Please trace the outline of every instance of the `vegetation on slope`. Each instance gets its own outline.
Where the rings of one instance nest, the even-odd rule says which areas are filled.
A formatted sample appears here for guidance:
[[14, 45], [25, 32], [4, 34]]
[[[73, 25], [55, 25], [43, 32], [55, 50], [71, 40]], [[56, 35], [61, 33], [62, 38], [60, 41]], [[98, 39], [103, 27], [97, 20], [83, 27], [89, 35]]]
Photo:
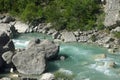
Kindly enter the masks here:
[[[37, 18], [45, 18], [46, 23], [47, 22], [50, 22], [54, 25], [52, 26], [58, 30], [62, 30], [65, 29], [70, 30], [74, 30], [78, 29], [83, 30], [88, 30], [96, 28], [102, 29], [100, 28], [104, 25], [102, 25], [102, 20], [101, 22], [98, 18], [101, 11], [100, 10], [100, 6], [97, 1], [100, 1], [98, 0], [0, 0], [0, 12], [8, 12], [19, 17], [20, 18], [25, 21], [31, 22], [33, 20]], [[97, 21], [98, 19], [98, 23]]]

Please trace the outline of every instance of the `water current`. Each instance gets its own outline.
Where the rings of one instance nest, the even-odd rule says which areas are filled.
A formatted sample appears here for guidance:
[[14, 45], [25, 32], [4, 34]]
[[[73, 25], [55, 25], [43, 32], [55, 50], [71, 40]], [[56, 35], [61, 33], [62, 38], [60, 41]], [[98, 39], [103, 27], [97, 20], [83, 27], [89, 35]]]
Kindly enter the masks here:
[[[68, 73], [69, 74], [74, 74], [75, 76], [75, 80], [120, 80], [120, 52], [117, 53], [119, 54], [112, 54], [108, 53], [107, 49], [100, 47], [96, 45], [84, 43], [70, 42], [72, 43], [60, 43], [60, 50], [59, 54], [65, 55], [68, 56], [65, 60], [58, 60], [49, 62], [48, 66], [47, 71], [53, 72], [58, 70], [62, 70]], [[34, 38], [47, 39], [52, 40], [52, 37], [44, 34], [32, 33], [28, 33], [30, 34], [22, 34], [18, 37], [14, 39], [13, 39], [16, 48], [25, 48], [27, 44], [28, 44], [30, 40]], [[99, 55], [100, 54], [106, 54], [107, 56], [106, 58], [102, 59], [95, 59], [95, 55]], [[114, 68], [112, 68], [108, 67], [108, 64], [110, 61], [115, 63], [117, 66]]]

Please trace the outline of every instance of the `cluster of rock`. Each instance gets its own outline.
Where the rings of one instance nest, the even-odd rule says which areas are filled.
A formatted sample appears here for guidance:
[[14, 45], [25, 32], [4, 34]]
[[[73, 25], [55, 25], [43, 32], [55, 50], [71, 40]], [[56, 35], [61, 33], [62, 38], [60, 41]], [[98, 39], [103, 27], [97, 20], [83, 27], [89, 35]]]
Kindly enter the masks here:
[[115, 68], [117, 64], [116, 63], [115, 61], [109, 59], [108, 61], [107, 59], [107, 55], [105, 54], [99, 54], [94, 56], [95, 60], [96, 61], [98, 66], [103, 66], [107, 68]]
[[13, 42], [5, 32], [0, 31], [0, 69], [2, 72], [3, 68], [7, 65], [5, 64], [10, 64], [11, 62], [11, 60], [14, 54], [15, 47], [13, 43]]
[[12, 37], [16, 35], [14, 34], [17, 34], [17, 30], [15, 28], [13, 23], [15, 20], [16, 19], [12, 17], [7, 15], [8, 16], [0, 15], [0, 30], [5, 32], [9, 35], [8, 36]]
[[84, 42], [91, 43], [95, 43], [101, 46], [105, 46], [103, 47], [108, 48], [108, 51], [113, 52], [120, 49], [118, 49], [120, 45], [120, 39], [115, 38], [113, 34], [113, 32], [120, 32], [120, 27], [118, 27], [111, 29], [111, 30], [108, 34], [106, 30], [101, 31], [97, 30], [84, 31], [80, 31], [80, 30], [72, 32], [64, 31], [58, 31], [54, 29], [51, 29], [51, 27], [50, 23], [46, 24], [44, 23], [40, 23], [38, 26], [30, 28], [32, 27], [30, 27], [25, 31], [28, 32], [34, 32], [38, 31], [37, 32], [45, 34], [52, 35], [52, 38], [53, 36], [55, 42], [57, 41], [72, 42]]
[[[9, 65], [9, 69], [15, 67], [19, 73], [26, 74], [42, 74], [46, 69], [46, 63], [47, 65], [46, 61], [49, 60], [50, 60], [57, 57], [59, 50], [59, 45], [54, 43], [54, 42], [46, 40], [40, 41], [42, 40], [36, 39], [35, 39], [31, 41], [30, 42], [26, 49], [19, 51], [15, 51], [15, 47], [13, 42], [10, 38], [5, 32], [1, 31], [0, 32], [0, 70], [4, 70], [8, 69], [8, 67], [6, 68], [5, 66]], [[51, 75], [48, 74], [47, 76], [49, 76], [51, 78]], [[51, 80], [53, 79], [44, 79], [47, 80]], [[4, 80], [3, 78], [2, 80]]]

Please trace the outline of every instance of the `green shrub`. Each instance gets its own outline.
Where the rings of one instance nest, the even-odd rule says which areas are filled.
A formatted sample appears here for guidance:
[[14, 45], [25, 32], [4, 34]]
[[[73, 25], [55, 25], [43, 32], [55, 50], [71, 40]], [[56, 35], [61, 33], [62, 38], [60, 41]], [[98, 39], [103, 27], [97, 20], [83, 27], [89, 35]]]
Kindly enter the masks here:
[[84, 30], [88, 30], [92, 29], [97, 28], [99, 29], [104, 28], [102, 23], [103, 19], [104, 16], [99, 16], [100, 12], [101, 12], [101, 8], [97, 1], [95, 0], [0, 0], [0, 12], [10, 12], [12, 14], [16, 15], [20, 18], [25, 21], [29, 21], [30, 22], [35, 19], [39, 17], [44, 17], [46, 20], [46, 22], [49, 22], [53, 24], [53, 28], [58, 29], [56, 30], [61, 30], [65, 29], [70, 30], [78, 30], [76, 29]]
[[116, 38], [120, 38], [120, 32], [115, 32], [113, 33]]
[[74, 76], [75, 75], [71, 75], [61, 72], [56, 72], [54, 73], [55, 77], [55, 80], [73, 80]]
[[38, 15], [38, 10], [37, 6], [34, 5], [36, 4], [30, 3], [32, 4], [28, 4], [25, 9], [21, 15], [21, 18], [22, 20], [31, 22], [33, 19], [37, 18], [39, 14]]

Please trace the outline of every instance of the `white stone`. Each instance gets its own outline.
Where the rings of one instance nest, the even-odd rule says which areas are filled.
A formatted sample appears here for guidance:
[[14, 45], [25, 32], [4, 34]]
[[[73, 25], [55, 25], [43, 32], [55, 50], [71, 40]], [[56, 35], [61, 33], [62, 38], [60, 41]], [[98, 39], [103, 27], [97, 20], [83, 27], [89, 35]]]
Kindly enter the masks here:
[[55, 80], [55, 76], [51, 73], [47, 73], [43, 74], [40, 80]]

